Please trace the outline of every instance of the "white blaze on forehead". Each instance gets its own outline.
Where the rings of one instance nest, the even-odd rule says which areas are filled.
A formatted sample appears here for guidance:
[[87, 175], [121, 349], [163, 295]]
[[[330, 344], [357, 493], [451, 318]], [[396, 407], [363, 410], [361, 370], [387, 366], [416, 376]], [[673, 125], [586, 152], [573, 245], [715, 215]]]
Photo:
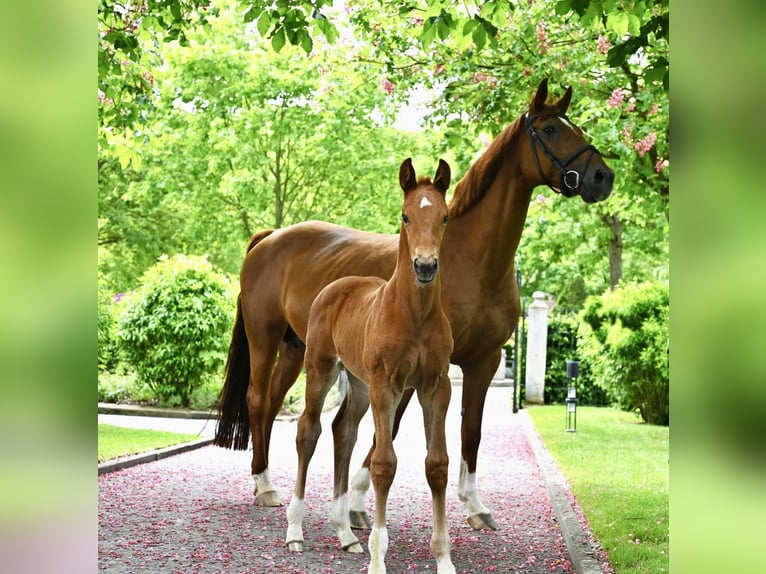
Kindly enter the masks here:
[[571, 130], [576, 132], [576, 131], [573, 125], [565, 118], [561, 116], [559, 116], [560, 121], [566, 126], [568, 126]]
[[429, 206], [432, 206], [432, 204], [428, 199], [428, 198], [424, 196], [421, 200], [419, 207], [422, 208]]

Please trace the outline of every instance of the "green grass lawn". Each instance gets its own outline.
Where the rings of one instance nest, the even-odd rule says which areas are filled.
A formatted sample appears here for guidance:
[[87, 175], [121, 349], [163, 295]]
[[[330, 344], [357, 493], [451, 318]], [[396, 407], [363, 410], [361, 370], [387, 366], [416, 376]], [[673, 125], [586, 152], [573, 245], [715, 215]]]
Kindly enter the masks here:
[[139, 429], [127, 428], [104, 424], [98, 424], [98, 462], [104, 461], [128, 455], [137, 454], [186, 442], [190, 442], [198, 439], [198, 435]]
[[529, 408], [528, 412], [554, 459], [570, 483], [574, 496], [583, 510], [595, 537], [607, 553], [616, 574], [645, 574], [669, 571], [669, 428], [642, 424], [636, 415], [608, 408], [584, 407], [577, 408], [577, 433], [565, 433], [565, 408], [562, 404]]

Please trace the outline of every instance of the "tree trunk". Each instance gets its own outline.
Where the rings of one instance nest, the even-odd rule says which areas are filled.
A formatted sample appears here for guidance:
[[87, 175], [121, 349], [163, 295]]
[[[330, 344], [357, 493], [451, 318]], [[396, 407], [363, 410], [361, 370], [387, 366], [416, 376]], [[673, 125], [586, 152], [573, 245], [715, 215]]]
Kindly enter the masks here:
[[623, 249], [622, 238], [623, 225], [618, 213], [615, 213], [604, 216], [604, 221], [611, 231], [611, 236], [609, 240], [609, 258], [610, 280], [610, 289], [614, 290], [622, 278], [622, 253]]

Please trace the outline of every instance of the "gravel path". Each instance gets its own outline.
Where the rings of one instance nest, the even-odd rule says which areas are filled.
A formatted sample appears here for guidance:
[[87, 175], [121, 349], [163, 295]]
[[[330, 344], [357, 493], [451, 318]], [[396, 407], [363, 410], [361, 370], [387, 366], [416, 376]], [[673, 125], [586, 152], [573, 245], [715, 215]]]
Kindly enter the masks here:
[[[285, 508], [261, 508], [253, 505], [250, 452], [237, 452], [210, 446], [170, 458], [99, 476], [99, 569], [114, 573], [155, 572], [211, 573], [215, 572], [282, 573], [301, 574], [366, 572], [367, 555], [348, 555], [341, 551], [329, 520], [332, 491], [332, 445], [330, 425], [334, 412], [323, 416], [323, 432], [309, 470], [306, 498], [308, 507], [305, 525], [306, 551], [301, 554], [289, 553], [283, 545], [286, 525]], [[479, 488], [484, 504], [491, 508], [501, 530], [476, 532], [469, 527], [456, 494], [459, 453], [459, 388], [455, 388], [446, 426], [451, 468], [447, 506], [453, 561], [459, 573], [489, 572], [564, 573], [574, 572], [550, 499], [519, 415], [512, 415], [508, 388], [491, 388], [487, 398], [479, 460]], [[435, 562], [430, 554], [430, 494], [424, 474], [425, 444], [420, 407], [414, 401], [404, 418], [395, 445], [399, 462], [390, 496], [388, 521], [390, 544], [387, 560], [388, 572], [435, 571]], [[289, 503], [297, 462], [294, 443], [297, 423], [276, 421], [271, 446], [271, 476], [284, 501]], [[367, 414], [360, 427], [359, 440], [352, 462], [352, 473], [358, 468], [372, 437], [371, 414]], [[367, 532], [357, 533], [366, 551]], [[372, 509], [372, 493], [367, 507]]]

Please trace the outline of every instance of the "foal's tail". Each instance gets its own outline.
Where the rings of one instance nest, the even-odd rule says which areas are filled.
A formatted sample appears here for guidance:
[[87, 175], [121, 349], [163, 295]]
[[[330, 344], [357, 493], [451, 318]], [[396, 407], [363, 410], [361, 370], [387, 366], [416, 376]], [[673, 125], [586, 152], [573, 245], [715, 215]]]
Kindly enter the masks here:
[[[215, 445], [236, 450], [246, 450], [249, 444], [250, 432], [249, 417], [246, 396], [250, 379], [250, 365], [249, 348], [242, 311], [240, 294], [237, 303], [237, 312], [225, 369], [225, 378], [218, 402], [218, 421], [214, 441]], [[259, 242], [274, 231], [269, 229], [258, 232], [252, 236], [247, 248], [247, 253]]]
[[245, 330], [240, 297], [237, 302], [237, 312], [225, 370], [225, 381], [219, 397], [219, 409], [218, 422], [214, 441], [215, 445], [236, 450], [246, 450], [249, 444], [250, 432], [248, 409], [246, 398], [250, 377], [250, 366], [248, 342]]

